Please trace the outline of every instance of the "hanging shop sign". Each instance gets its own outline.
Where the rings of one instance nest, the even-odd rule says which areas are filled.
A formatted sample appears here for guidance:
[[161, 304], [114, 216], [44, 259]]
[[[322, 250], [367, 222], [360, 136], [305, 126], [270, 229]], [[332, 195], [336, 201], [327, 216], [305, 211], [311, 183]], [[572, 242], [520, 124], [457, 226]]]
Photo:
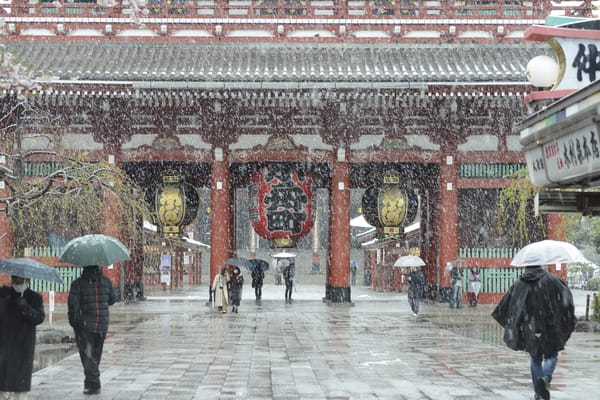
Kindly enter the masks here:
[[169, 170], [163, 172], [161, 183], [152, 187], [146, 191], [146, 199], [149, 204], [154, 207], [156, 219], [155, 223], [158, 227], [159, 233], [165, 236], [181, 236], [183, 232], [183, 227], [190, 224], [197, 216], [199, 205], [199, 196], [196, 190], [192, 185], [185, 183], [181, 176], [175, 172]]
[[253, 227], [258, 235], [271, 241], [271, 247], [278, 248], [284, 248], [295, 247], [297, 240], [303, 237], [311, 230], [314, 221], [313, 214], [313, 199], [312, 184], [313, 180], [311, 174], [303, 168], [292, 164], [272, 164], [257, 171], [253, 177], [253, 183], [250, 188], [250, 196], [252, 204], [250, 211]]
[[418, 197], [414, 189], [407, 185], [400, 183], [400, 175], [397, 171], [389, 170], [382, 174], [376, 183], [367, 188], [362, 198], [362, 212], [365, 219], [370, 225], [376, 227], [378, 237], [393, 238], [399, 238], [403, 236], [403, 228], [411, 223], [415, 220], [419, 206]]
[[531, 180], [534, 185], [547, 188], [579, 183], [589, 186], [591, 182], [596, 181], [600, 178], [600, 139], [598, 123], [600, 119], [600, 80], [583, 89], [550, 105], [540, 112], [533, 115], [524, 120], [519, 126], [520, 134], [520, 142], [523, 147]]

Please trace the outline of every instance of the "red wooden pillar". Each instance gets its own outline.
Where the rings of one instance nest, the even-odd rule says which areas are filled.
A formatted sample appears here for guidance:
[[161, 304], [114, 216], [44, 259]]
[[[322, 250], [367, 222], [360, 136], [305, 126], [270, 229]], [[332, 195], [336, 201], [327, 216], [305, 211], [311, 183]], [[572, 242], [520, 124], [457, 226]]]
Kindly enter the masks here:
[[[552, 240], [563, 241], [566, 239], [566, 233], [563, 227], [564, 225], [564, 216], [557, 214], [547, 214], [545, 218], [547, 238]], [[560, 277], [562, 280], [567, 281], [567, 268], [566, 263], [558, 266], [552, 265], [548, 266], [548, 270], [554, 274]]]
[[326, 300], [337, 303], [351, 302], [351, 294], [349, 278], [350, 268], [350, 181], [349, 164], [345, 162], [334, 162], [332, 174], [330, 227], [329, 266], [327, 271], [326, 294]]
[[184, 279], [184, 268], [185, 270], [184, 261], [184, 250], [180, 248], [178, 248], [176, 253], [177, 261], [178, 272], [177, 287], [183, 287]]
[[450, 274], [445, 273], [447, 263], [458, 259], [458, 231], [457, 233], [458, 219], [457, 170], [455, 163], [455, 156], [443, 153], [440, 168], [440, 175], [439, 179], [440, 191], [439, 221], [440, 227], [439, 231], [440, 251], [439, 261], [440, 271], [440, 287], [450, 287]]
[[563, 227], [564, 217], [558, 214], [547, 214], [545, 216], [546, 230], [548, 239], [560, 241], [564, 241], [566, 237], [566, 233]]
[[210, 279], [208, 283], [209, 287], [212, 283], [214, 278], [225, 264], [226, 261], [231, 255], [232, 240], [231, 235], [231, 197], [229, 183], [229, 166], [226, 158], [223, 160], [215, 160], [212, 165], [211, 188], [211, 224], [210, 261]]

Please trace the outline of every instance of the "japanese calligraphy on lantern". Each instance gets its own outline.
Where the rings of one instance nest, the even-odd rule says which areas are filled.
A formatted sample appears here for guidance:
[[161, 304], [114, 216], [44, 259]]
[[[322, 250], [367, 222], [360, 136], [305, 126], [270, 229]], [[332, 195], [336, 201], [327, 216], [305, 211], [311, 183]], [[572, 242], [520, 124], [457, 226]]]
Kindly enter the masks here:
[[308, 233], [312, 227], [313, 222], [312, 201], [312, 176], [301, 167], [289, 164], [273, 164], [259, 170], [254, 176], [254, 183], [250, 189], [250, 196], [254, 201], [254, 206], [249, 209], [255, 231], [262, 237], [273, 241], [272, 247], [295, 247], [295, 241]]

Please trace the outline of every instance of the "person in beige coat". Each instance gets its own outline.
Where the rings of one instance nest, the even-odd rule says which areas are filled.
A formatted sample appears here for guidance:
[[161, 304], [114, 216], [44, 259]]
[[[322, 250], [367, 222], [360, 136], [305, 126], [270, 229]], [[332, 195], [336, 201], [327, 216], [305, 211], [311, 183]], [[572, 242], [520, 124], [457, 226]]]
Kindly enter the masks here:
[[222, 313], [226, 313], [228, 306], [228, 292], [227, 285], [230, 279], [229, 275], [226, 268], [222, 268], [219, 274], [216, 275], [213, 281], [212, 288], [214, 295], [214, 303]]

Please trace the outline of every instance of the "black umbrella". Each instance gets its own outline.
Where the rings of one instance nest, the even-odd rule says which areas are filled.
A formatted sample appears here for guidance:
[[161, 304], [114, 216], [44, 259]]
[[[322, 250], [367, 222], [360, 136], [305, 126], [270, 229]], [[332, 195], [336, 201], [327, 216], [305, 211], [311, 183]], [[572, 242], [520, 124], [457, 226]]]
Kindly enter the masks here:
[[54, 268], [30, 258], [13, 258], [11, 259], [4, 259], [0, 260], [0, 272], [3, 273], [29, 279], [36, 279], [54, 282], [62, 284], [63, 280], [62, 278]]
[[230, 258], [225, 261], [225, 264], [233, 266], [241, 267], [245, 267], [249, 269], [251, 268], [252, 264], [249, 259], [238, 257], [232, 257], [234, 258]]
[[267, 261], [260, 259], [251, 259], [249, 260], [252, 264], [253, 265], [249, 268], [252, 272], [254, 270], [256, 266], [260, 266], [263, 271], [267, 271], [269, 268], [269, 264]]

